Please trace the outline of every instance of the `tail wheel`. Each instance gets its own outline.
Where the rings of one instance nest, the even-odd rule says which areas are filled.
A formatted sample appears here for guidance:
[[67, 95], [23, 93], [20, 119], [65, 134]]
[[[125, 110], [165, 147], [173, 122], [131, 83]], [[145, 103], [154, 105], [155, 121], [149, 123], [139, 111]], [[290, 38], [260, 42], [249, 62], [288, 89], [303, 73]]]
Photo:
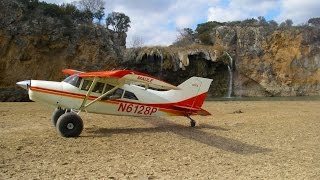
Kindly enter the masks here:
[[66, 111], [60, 108], [56, 108], [52, 115], [51, 120], [51, 121], [54, 127], [55, 126], [56, 126], [58, 120], [60, 116], [64, 114], [65, 112]]
[[83, 122], [81, 118], [81, 117], [74, 113], [66, 113], [62, 115], [61, 115], [58, 120], [57, 123], [56, 128], [59, 134], [64, 137], [76, 137], [80, 135], [83, 129]]
[[189, 116], [185, 116], [190, 120], [190, 125], [191, 127], [195, 127], [196, 125], [196, 121], [194, 120], [188, 115]]
[[190, 122], [190, 126], [193, 127], [195, 127], [196, 123], [196, 121], [192, 120]]

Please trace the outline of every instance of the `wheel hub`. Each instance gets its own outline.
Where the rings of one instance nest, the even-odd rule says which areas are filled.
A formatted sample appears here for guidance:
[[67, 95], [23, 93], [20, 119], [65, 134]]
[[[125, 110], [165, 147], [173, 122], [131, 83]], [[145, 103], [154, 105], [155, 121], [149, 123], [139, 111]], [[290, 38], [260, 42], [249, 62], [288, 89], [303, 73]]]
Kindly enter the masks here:
[[67, 129], [71, 130], [72, 129], [74, 128], [74, 124], [72, 123], [68, 123], [67, 125]]

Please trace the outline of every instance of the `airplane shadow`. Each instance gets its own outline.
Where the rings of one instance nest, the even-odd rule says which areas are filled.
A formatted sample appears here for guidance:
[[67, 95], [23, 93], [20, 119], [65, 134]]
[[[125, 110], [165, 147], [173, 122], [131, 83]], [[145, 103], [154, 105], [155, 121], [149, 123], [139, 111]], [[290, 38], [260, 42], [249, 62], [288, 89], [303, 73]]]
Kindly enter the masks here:
[[214, 126], [207, 124], [202, 124], [193, 128], [178, 124], [167, 120], [163, 118], [156, 118], [156, 120], [152, 119], [145, 118], [141, 118], [142, 120], [151, 124], [156, 127], [142, 128], [120, 128], [115, 129], [109, 128], [86, 128], [87, 132], [95, 134], [95, 136], [111, 136], [115, 134], [124, 134], [147, 133], [166, 132], [170, 132], [201, 143], [226, 151], [244, 155], [248, 155], [253, 154], [270, 152], [271, 149], [261, 147], [245, 143], [238, 140], [220, 136], [215, 134], [202, 131], [204, 129], [223, 131], [227, 131], [229, 130], [218, 126]]

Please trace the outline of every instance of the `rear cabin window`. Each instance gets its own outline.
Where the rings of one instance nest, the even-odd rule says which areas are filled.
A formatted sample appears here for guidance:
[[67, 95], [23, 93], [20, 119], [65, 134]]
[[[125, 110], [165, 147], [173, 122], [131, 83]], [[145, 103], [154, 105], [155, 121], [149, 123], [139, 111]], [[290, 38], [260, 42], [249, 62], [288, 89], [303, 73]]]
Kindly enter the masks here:
[[106, 84], [105, 90], [102, 92], [105, 93], [109, 91], [115, 87], [116, 86], [109, 85], [111, 84]]
[[[102, 100], [111, 100], [120, 99], [122, 97], [124, 90], [120, 88], [117, 89], [112, 93], [102, 98]], [[104, 92], [106, 92], [112, 89], [112, 88], [106, 91]]]
[[125, 91], [123, 98], [135, 100], [139, 100], [138, 99], [135, 95], [135, 94], [129, 91]]
[[82, 84], [81, 90], [83, 90], [88, 91], [92, 83], [92, 81], [90, 80], [84, 80]]
[[96, 87], [94, 87], [92, 92], [98, 93], [102, 93], [104, 88], [105, 84], [100, 82], [97, 82], [95, 86]]
[[119, 88], [115, 90], [112, 94], [112, 96], [115, 96], [121, 98], [124, 91], [125, 90]]

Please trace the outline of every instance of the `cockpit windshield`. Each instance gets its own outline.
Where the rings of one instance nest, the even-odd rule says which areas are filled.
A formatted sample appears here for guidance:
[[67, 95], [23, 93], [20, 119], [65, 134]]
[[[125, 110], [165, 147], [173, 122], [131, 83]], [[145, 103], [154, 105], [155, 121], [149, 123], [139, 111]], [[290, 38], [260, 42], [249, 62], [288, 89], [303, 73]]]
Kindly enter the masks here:
[[79, 87], [80, 85], [81, 79], [83, 79], [79, 77], [78, 74], [73, 74], [75, 75], [72, 75], [63, 80], [63, 82], [65, 82], [72, 85], [76, 87]]

